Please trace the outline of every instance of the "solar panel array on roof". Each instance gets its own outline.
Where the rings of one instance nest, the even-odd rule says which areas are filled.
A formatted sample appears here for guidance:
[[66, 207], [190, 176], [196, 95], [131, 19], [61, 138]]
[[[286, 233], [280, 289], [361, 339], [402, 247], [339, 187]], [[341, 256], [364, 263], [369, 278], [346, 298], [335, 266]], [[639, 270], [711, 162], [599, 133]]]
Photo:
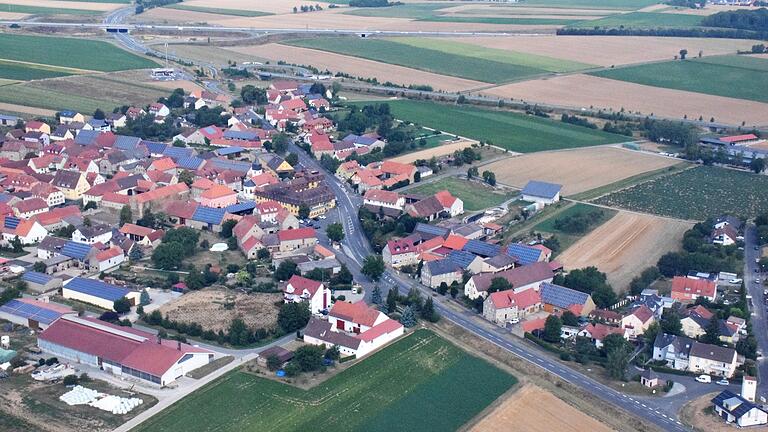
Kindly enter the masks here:
[[113, 301], [120, 299], [124, 297], [131, 292], [131, 290], [106, 283], [98, 280], [79, 277], [77, 277], [70, 280], [65, 286], [65, 288], [71, 290], [103, 299]]
[[423, 223], [418, 223], [414, 229], [414, 233], [427, 234], [427, 236], [432, 236], [429, 238], [440, 236], [438, 237], [442, 237], [447, 234], [449, 230], [447, 228], [439, 227]]
[[62, 247], [61, 254], [84, 262], [92, 248], [91, 245], [80, 243], [73, 241], [69, 241]]
[[500, 251], [500, 246], [491, 244], [477, 240], [469, 240], [464, 246], [461, 250], [485, 257], [490, 257], [498, 255]]
[[5, 203], [9, 201], [15, 197], [11, 195], [6, 193], [0, 193], [0, 202]]
[[203, 206], [202, 205], [197, 207], [192, 217], [192, 220], [205, 223], [217, 225], [221, 223], [224, 216], [226, 210], [222, 208], [214, 208]]
[[521, 265], [528, 265], [538, 261], [541, 254], [540, 250], [523, 244], [515, 243], [509, 245], [507, 249], [507, 255], [517, 259], [517, 262]]
[[61, 313], [40, 307], [36, 305], [25, 303], [14, 299], [1, 306], [0, 307], [0, 312], [4, 312], [19, 317], [33, 320], [43, 324], [50, 324], [57, 319], [61, 317]]
[[[724, 390], [714, 398], [711, 400], [715, 405], [729, 412], [738, 419], [754, 408], [760, 409], [760, 407], [748, 401], [742, 397], [728, 390]], [[735, 409], [729, 410], [726, 408], [725, 401], [732, 399], [737, 399], [739, 402]], [[732, 404], [736, 406], [736, 403]]]
[[216, 150], [216, 153], [222, 156], [224, 156], [239, 153], [245, 150], [241, 147], [237, 146], [230, 146], [232, 147], [227, 147], [219, 149]]
[[553, 305], [562, 309], [565, 309], [575, 304], [582, 305], [586, 302], [589, 295], [585, 293], [550, 283], [544, 282], [541, 286], [541, 295], [542, 303]]
[[245, 201], [247, 202], [242, 202], [225, 207], [226, 212], [234, 214], [251, 211], [251, 212], [255, 209], [256, 203], [252, 201]]
[[150, 141], [142, 141], [142, 144], [144, 144], [152, 155], [159, 155], [163, 154], [168, 147], [168, 145], [163, 143]]
[[245, 172], [249, 171], [251, 166], [249, 162], [232, 161], [223, 159], [214, 158], [209, 160], [208, 163], [215, 167], [223, 170], [226, 169]]
[[26, 272], [22, 275], [21, 279], [27, 282], [39, 284], [44, 285], [51, 281], [53, 277], [43, 273], [31, 271], [30, 272]]
[[175, 161], [178, 159], [192, 157], [193, 153], [193, 150], [188, 148], [168, 146], [162, 153], [165, 156], [171, 157]]
[[118, 149], [125, 150], [129, 150], [134, 149], [138, 146], [141, 141], [139, 137], [128, 136], [118, 135], [115, 140], [114, 147]]
[[20, 222], [20, 219], [16, 217], [7, 216], [4, 221], [4, 227], [10, 229], [16, 229]]
[[464, 269], [468, 267], [477, 256], [469, 252], [461, 251], [451, 251], [447, 256], [447, 258]]
[[99, 131], [91, 130], [81, 130], [77, 135], [74, 140], [76, 144], [85, 146], [94, 143], [100, 133]]
[[562, 188], [562, 185], [556, 184], [533, 180], [530, 180], [526, 185], [522, 191], [522, 194], [536, 197], [547, 198], [552, 199], [559, 193]]
[[[193, 157], [185, 157], [179, 158], [176, 162], [179, 168], [194, 170], [198, 169], [204, 162], [202, 158], [191, 156]], [[174, 156], [169, 156], [172, 157]]]

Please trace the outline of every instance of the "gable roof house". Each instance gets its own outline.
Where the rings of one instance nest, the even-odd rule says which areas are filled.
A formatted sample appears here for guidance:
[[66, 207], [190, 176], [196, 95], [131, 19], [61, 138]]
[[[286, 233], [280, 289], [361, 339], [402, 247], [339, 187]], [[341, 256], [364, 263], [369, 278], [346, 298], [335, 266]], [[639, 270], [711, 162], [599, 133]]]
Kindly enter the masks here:
[[512, 284], [514, 291], [519, 293], [526, 290], [533, 289], [538, 290], [541, 284], [545, 282], [553, 282], [554, 274], [548, 264], [544, 262], [539, 262], [527, 266], [519, 267], [496, 273], [483, 273], [472, 276], [465, 285], [464, 290], [464, 295], [473, 300], [479, 297], [487, 297], [487, 292], [494, 278], [500, 277], [505, 279]]
[[51, 184], [61, 190], [67, 200], [78, 200], [82, 198], [82, 196], [90, 187], [83, 173], [75, 171], [61, 170], [56, 172]]
[[697, 342], [693, 342], [689, 354], [689, 370], [698, 373], [703, 373], [715, 376], [721, 376], [729, 378], [733, 376], [736, 370], [739, 365], [737, 352], [731, 348]]
[[629, 338], [633, 339], [643, 334], [647, 330], [649, 326], [655, 322], [655, 317], [653, 312], [647, 306], [641, 305], [633, 310], [622, 318], [621, 323], [621, 327], [625, 329]]
[[537, 290], [530, 289], [519, 292], [515, 292], [515, 290], [508, 290], [491, 293], [485, 300], [483, 304], [483, 316], [488, 320], [497, 324], [504, 326], [508, 320], [515, 319], [523, 319], [532, 314], [538, 312], [541, 308], [541, 298]]
[[603, 347], [603, 341], [608, 335], [615, 334], [621, 335], [622, 337], [627, 338], [628, 337], [626, 329], [619, 327], [610, 326], [602, 323], [598, 323], [594, 324], [590, 323], [583, 327], [577, 332], [577, 336], [589, 338], [595, 345], [598, 349]]
[[408, 265], [414, 265], [418, 264], [420, 251], [410, 238], [404, 238], [406, 239], [393, 240], [389, 240], [382, 251], [383, 260], [388, 264], [395, 268], [397, 268]]
[[765, 424], [768, 423], [768, 412], [741, 396], [734, 393], [729, 390], [724, 390], [711, 400], [714, 406], [715, 414], [726, 421], [726, 423], [734, 423], [740, 427], [745, 427]]
[[551, 313], [568, 310], [578, 316], [588, 316], [591, 311], [595, 309], [595, 304], [589, 294], [547, 282], [541, 283], [540, 291], [544, 310]]
[[727, 246], [735, 244], [739, 240], [743, 239], [743, 237], [740, 237], [736, 229], [734, 229], [732, 225], [725, 225], [720, 228], [716, 228], [712, 230], [711, 237], [711, 243], [718, 245]]
[[39, 242], [48, 235], [48, 231], [39, 223], [34, 219], [25, 220], [9, 216], [2, 218], [2, 225], [0, 228], [2, 235], [2, 244], [7, 247], [14, 238], [18, 237], [22, 244], [26, 245]]
[[689, 363], [689, 353], [694, 340], [687, 337], [677, 336], [664, 333], [659, 333], [654, 341], [653, 350], [653, 359], [656, 361], [664, 361], [668, 367], [679, 370], [687, 370]]
[[711, 319], [713, 318], [714, 314], [703, 306], [697, 305], [697, 307], [686, 309], [684, 313], [685, 315], [681, 320], [682, 331], [685, 335], [692, 338], [697, 338], [704, 335]]
[[671, 298], [684, 303], [690, 303], [696, 301], [697, 298], [702, 297], [714, 302], [717, 294], [717, 286], [715, 281], [701, 278], [693, 278], [682, 276], [675, 276], [672, 281]]
[[331, 303], [331, 293], [329, 288], [321, 282], [305, 278], [294, 274], [287, 282], [283, 289], [285, 303], [307, 302], [311, 313], [318, 314], [327, 309]]
[[463, 274], [463, 269], [451, 259], [446, 258], [444, 259], [436, 260], [427, 262], [422, 268], [421, 277], [421, 283], [432, 288], [438, 288], [443, 282], [450, 286], [454, 282], [461, 282]]

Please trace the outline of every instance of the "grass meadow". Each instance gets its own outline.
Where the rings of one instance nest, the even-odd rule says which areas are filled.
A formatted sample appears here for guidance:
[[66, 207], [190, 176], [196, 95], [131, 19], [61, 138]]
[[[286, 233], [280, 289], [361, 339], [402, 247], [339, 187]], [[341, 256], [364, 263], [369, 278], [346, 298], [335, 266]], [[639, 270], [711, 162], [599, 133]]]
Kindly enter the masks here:
[[[466, 211], [476, 211], [485, 209], [496, 206], [510, 199], [515, 194], [510, 194], [497, 191], [490, 187], [478, 182], [470, 181], [454, 177], [447, 177], [433, 182], [423, 183], [406, 191], [410, 194], [414, 194], [428, 196], [443, 190], [448, 190], [454, 196], [462, 200]], [[480, 167], [480, 174], [484, 170]], [[429, 181], [428, 177], [425, 181]]]

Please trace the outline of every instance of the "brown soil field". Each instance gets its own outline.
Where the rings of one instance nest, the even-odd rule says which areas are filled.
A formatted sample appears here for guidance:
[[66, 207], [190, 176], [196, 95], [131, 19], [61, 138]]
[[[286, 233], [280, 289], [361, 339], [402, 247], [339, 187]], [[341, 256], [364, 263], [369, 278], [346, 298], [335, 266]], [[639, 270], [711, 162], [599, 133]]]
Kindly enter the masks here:
[[498, 182], [522, 189], [529, 180], [539, 180], [563, 184], [562, 194], [566, 196], [586, 191], [622, 180], [632, 176], [674, 165], [679, 162], [672, 159], [662, 157], [616, 147], [602, 146], [596, 147], [556, 151], [532, 153], [495, 162], [482, 168], [495, 172]]
[[763, 140], [765, 141], [759, 142], [760, 143], [750, 145], [749, 147], [752, 148], [764, 150], [768, 150], [768, 140]]
[[137, 16], [133, 16], [129, 21], [136, 22], [161, 22], [184, 23], [192, 24], [193, 23], [206, 23], [214, 25], [220, 25], [222, 21], [228, 20], [231, 16], [213, 14], [193, 11], [172, 9], [168, 8], [153, 8]]
[[230, 51], [271, 59], [275, 61], [282, 60], [296, 64], [312, 65], [321, 70], [327, 69], [335, 72], [340, 71], [355, 76], [376, 77], [380, 82], [391, 81], [404, 85], [415, 84], [430, 84], [433, 88], [449, 91], [464, 90], [485, 85], [481, 82], [435, 74], [404, 67], [311, 49], [275, 44], [266, 44], [266, 45], [226, 48]]
[[36, 116], [45, 116], [54, 117], [56, 113], [56, 110], [51, 110], [39, 108], [30, 107], [19, 105], [4, 103], [0, 103], [0, 111], [6, 111], [30, 114]]
[[[291, 14], [293, 7], [302, 4], [301, 2], [296, 3], [289, 0], [260, 0], [256, 1], [252, 0], [192, 0], [190, 1], [184, 1], [183, 5], [187, 6], [242, 10], [254, 10], [262, 12], [266, 12], [276, 14]], [[319, 4], [324, 10], [328, 8], [329, 3], [312, 1], [307, 3], [314, 5]]]
[[622, 109], [647, 115], [652, 114], [662, 117], [681, 119], [685, 116], [692, 119], [703, 117], [708, 119], [713, 116], [718, 122], [737, 124], [746, 123], [747, 127], [766, 124], [768, 120], [765, 115], [768, 110], [768, 104], [751, 101], [678, 90], [660, 88], [587, 75], [577, 74], [515, 83], [484, 90], [483, 93], [507, 98], [521, 99], [530, 102], [549, 104], [577, 109], [588, 107], [618, 110]]
[[661, 60], [671, 60], [679, 51], [681, 46], [686, 46], [690, 52], [703, 51], [704, 56], [734, 53], [738, 50], [748, 50], [758, 41], [728, 39], [696, 38], [609, 36], [566, 36], [545, 35], [541, 36], [477, 37], [457, 37], [456, 41], [478, 45], [489, 48], [494, 48], [541, 55], [603, 66], [618, 65]]
[[[732, 425], [728, 425], [711, 411], [712, 406], [711, 399], [715, 397], [718, 393], [714, 392], [688, 402], [682, 407], [679, 414], [682, 422], [693, 427], [698, 431], [715, 432], [731, 432], [738, 429]], [[750, 431], [763, 432], [768, 431], [768, 427], [764, 426], [755, 426], [745, 429]]]
[[548, 432], [552, 431], [565, 432], [579, 432], [583, 431], [598, 432], [608, 432], [612, 429], [580, 411], [543, 389], [528, 383], [516, 391], [470, 429], [471, 432], [494, 432], [507, 429], [499, 425], [514, 425], [514, 428], [508, 430], [517, 430], [531, 432]]
[[28, 14], [23, 13], [5, 12], [0, 12], [0, 19], [7, 20], [15, 20], [22, 19], [30, 15]]
[[194, 90], [198, 90], [202, 88], [201, 86], [191, 81], [186, 80], [164, 81], [160, 81], [148, 80], [143, 82], [145, 84], [164, 88], [169, 90], [169, 92], [177, 88], [182, 88], [188, 93]]
[[474, 144], [476, 142], [465, 140], [461, 140], [459, 141], [452, 141], [446, 144], [436, 147], [410, 153], [391, 159], [397, 162], [404, 163], [410, 163], [420, 159], [424, 159], [429, 160], [430, 158], [450, 154], [457, 150], [461, 150]]
[[692, 223], [623, 211], [619, 211], [615, 216], [578, 241], [558, 256], [557, 260], [563, 264], [566, 270], [595, 266], [601, 271], [607, 273], [608, 281], [618, 293], [627, 288], [632, 278], [648, 267], [656, 264], [659, 258], [667, 252], [677, 250], [681, 247], [683, 233], [693, 225]]
[[[582, 19], [586, 20], [599, 19], [604, 17], [604, 15], [562, 15], [540, 14], [504, 14], [502, 18], [542, 19], [555, 19], [570, 20], [568, 19], [577, 20]], [[454, 13], [444, 14], [444, 16], [461, 17], [484, 17], [495, 18], [499, 16], [490, 11], [485, 13]]]
[[54, 8], [90, 10], [99, 11], [111, 11], [121, 6], [121, 4], [111, 3], [85, 2], [46, 0], [4, 0], [3, 4], [19, 5]]
[[171, 91], [157, 85], [153, 82], [147, 83], [138, 82], [147, 79], [148, 75], [147, 71], [128, 71], [113, 73], [63, 77], [29, 82], [27, 86], [37, 88], [61, 91], [82, 96], [89, 96], [96, 99], [118, 101], [123, 104], [141, 106], [154, 102], [161, 96], [167, 96]]
[[217, 63], [225, 66], [229, 61], [234, 61], [240, 63], [244, 61], [258, 61], [262, 63], [270, 59], [262, 58], [257, 58], [252, 55], [247, 55], [215, 46], [199, 45], [169, 45], [169, 53], [171, 53], [186, 58], [200, 60]]
[[652, 12], [667, 9], [671, 6], [664, 4], [654, 4], [638, 10], [640, 12]]
[[256, 293], [248, 295], [232, 291], [220, 289], [208, 289], [188, 293], [176, 300], [164, 305], [159, 309], [163, 316], [168, 316], [171, 320], [189, 323], [199, 323], [205, 330], [226, 330], [234, 318], [240, 318], [252, 329], [261, 328], [270, 329], [276, 326], [278, 311], [280, 310], [274, 305], [283, 297], [278, 293]]

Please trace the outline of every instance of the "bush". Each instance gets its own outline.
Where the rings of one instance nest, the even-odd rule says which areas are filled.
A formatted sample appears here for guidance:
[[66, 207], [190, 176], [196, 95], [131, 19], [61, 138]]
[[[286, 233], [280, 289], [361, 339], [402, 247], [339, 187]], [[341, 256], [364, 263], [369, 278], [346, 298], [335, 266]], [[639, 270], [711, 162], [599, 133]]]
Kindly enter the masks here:
[[63, 384], [66, 386], [72, 386], [77, 385], [79, 380], [77, 376], [73, 374], [74, 375], [69, 375], [65, 376], [63, 380]]
[[56, 357], [52, 357], [48, 359], [47, 359], [45, 363], [48, 367], [49, 366], [59, 363], [58, 359]]
[[560, 359], [564, 361], [571, 361], [572, 359], [571, 353], [563, 352], [560, 355]]

